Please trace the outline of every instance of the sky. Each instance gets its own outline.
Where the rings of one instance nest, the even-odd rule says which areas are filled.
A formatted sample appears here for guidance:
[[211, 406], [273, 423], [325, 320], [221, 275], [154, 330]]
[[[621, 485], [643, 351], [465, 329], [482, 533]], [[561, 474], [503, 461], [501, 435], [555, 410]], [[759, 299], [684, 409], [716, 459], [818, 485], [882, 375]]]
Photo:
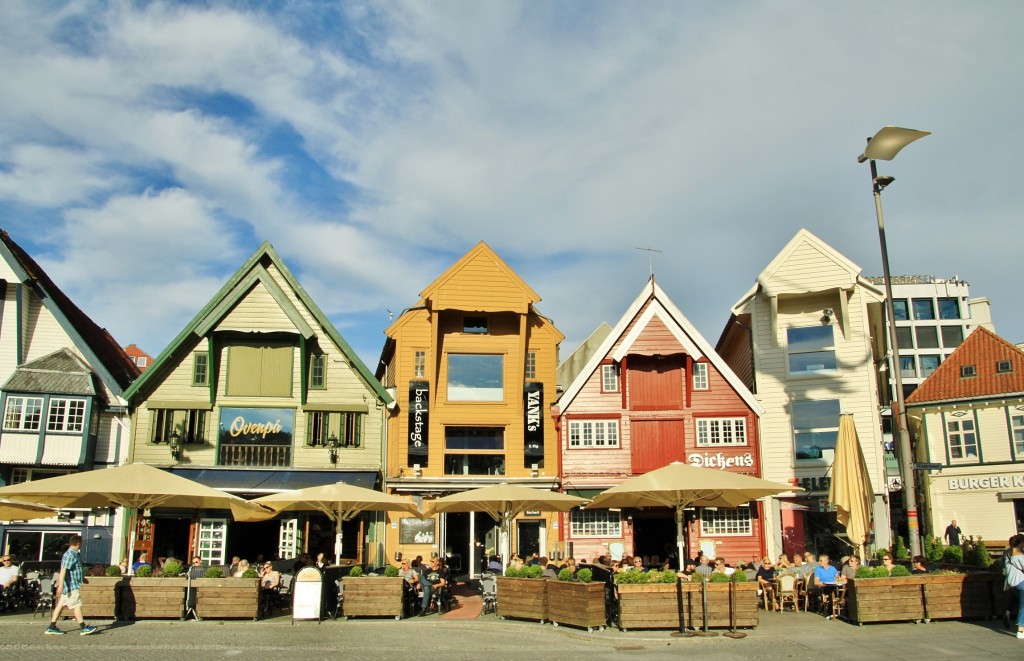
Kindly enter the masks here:
[[661, 287], [712, 345], [755, 278], [801, 227], [808, 229], [859, 265], [867, 276], [882, 272], [868, 165], [856, 163], [868, 137], [887, 124], [933, 132], [878, 168], [897, 181], [882, 193], [892, 273], [961, 277], [973, 295], [989, 297], [996, 331], [1011, 342], [1024, 342], [1021, 256], [1024, 134], [1024, 3], [1018, 1], [790, 2], [615, 2], [391, 1], [189, 2], [6, 0], [0, 8], [0, 223], [71, 298], [123, 345], [134, 343], [153, 355], [159, 354], [264, 240], [270, 241], [300, 282], [372, 371], [378, 361], [391, 315], [416, 304], [420, 290], [483, 239], [543, 298], [537, 306], [566, 336], [560, 352], [566, 358], [602, 321], [614, 325], [653, 273]]

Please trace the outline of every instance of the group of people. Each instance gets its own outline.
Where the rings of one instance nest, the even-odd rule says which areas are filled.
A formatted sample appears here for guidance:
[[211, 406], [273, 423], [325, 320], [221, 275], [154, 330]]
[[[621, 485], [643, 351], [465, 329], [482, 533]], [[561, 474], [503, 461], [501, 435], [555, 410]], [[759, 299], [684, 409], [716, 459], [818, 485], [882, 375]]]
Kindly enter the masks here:
[[[406, 582], [410, 590], [420, 594], [420, 606], [418, 616], [427, 616], [431, 611], [431, 603], [435, 596], [442, 599], [444, 593], [449, 592], [452, 585], [452, 577], [450, 571], [440, 557], [433, 557], [424, 564], [422, 556], [417, 556], [412, 560], [404, 558], [400, 561], [399, 574]], [[434, 611], [440, 610], [435, 607]]]

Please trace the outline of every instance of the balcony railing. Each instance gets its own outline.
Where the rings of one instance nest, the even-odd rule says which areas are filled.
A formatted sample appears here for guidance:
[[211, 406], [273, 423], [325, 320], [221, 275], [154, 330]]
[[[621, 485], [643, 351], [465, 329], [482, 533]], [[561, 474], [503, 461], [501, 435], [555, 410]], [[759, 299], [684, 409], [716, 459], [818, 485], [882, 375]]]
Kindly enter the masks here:
[[225, 466], [290, 467], [291, 451], [291, 446], [281, 445], [253, 444], [221, 444], [219, 455], [219, 465]]

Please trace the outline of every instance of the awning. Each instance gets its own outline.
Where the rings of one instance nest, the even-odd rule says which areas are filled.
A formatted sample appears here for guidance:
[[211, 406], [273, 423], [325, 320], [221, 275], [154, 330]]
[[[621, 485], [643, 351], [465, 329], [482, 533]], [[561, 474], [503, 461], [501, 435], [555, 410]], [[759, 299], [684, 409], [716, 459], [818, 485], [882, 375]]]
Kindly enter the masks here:
[[605, 489], [596, 488], [582, 489], [567, 487], [563, 491], [567, 494], [591, 500], [599, 494], [603, 492]]
[[376, 489], [379, 473], [372, 471], [306, 471], [284, 470], [232, 469], [203, 469], [173, 468], [173, 473], [213, 488], [236, 494], [244, 493], [267, 494], [341, 482], [369, 489]]
[[997, 498], [999, 502], [1011, 502], [1020, 499], [1024, 499], [1024, 491], [1004, 491], [1000, 492], [997, 492]]

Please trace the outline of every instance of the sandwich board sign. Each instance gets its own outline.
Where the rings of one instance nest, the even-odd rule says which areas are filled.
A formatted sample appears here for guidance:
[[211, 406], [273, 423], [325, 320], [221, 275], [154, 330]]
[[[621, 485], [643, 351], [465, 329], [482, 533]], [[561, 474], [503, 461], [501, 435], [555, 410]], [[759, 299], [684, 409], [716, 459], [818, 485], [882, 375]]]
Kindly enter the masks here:
[[315, 567], [304, 567], [296, 575], [291, 588], [293, 597], [292, 612], [293, 623], [297, 620], [315, 620], [319, 622], [322, 618], [322, 607], [323, 585], [321, 572]]

